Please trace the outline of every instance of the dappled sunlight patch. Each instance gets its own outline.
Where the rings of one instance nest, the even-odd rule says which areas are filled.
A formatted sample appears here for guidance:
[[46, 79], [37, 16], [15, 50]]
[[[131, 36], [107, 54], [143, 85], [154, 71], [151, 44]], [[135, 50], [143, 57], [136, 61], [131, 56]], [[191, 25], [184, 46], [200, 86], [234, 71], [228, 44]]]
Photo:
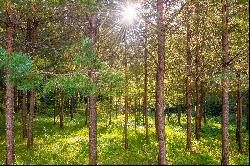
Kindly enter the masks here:
[[[84, 117], [81, 115], [75, 115], [74, 119], [70, 122], [70, 117], [65, 117], [64, 121], [65, 125], [63, 129], [60, 128], [58, 123], [53, 126], [53, 117], [36, 115], [36, 120], [34, 126], [34, 147], [32, 151], [28, 151], [26, 147], [27, 139], [22, 139], [22, 133], [20, 120], [21, 118], [17, 116], [18, 122], [15, 126], [16, 159], [18, 164], [88, 164], [88, 128], [84, 124]], [[149, 141], [147, 144], [145, 137], [145, 128], [141, 125], [137, 125], [136, 133], [134, 126], [134, 119], [133, 115], [129, 116], [131, 124], [128, 131], [129, 147], [127, 151], [124, 148], [124, 115], [120, 114], [116, 119], [113, 115], [111, 125], [109, 125], [107, 118], [98, 119], [97, 141], [98, 159], [98, 164], [157, 164], [158, 145], [156, 132], [154, 124], [154, 118], [149, 117], [149, 122], [151, 127], [149, 127]], [[169, 164], [211, 164], [220, 164], [221, 154], [221, 138], [220, 127], [218, 119], [209, 119], [207, 124], [202, 125], [201, 138], [198, 142], [192, 134], [192, 152], [186, 151], [186, 132], [185, 117], [182, 117], [182, 126], [177, 126], [176, 122], [174, 119], [165, 125], [166, 137], [167, 159]], [[248, 143], [247, 141], [249, 137], [246, 131], [243, 131], [244, 147], [244, 151], [241, 155], [237, 152], [235, 140], [235, 131], [230, 129], [230, 164], [247, 164], [248, 158]], [[0, 156], [5, 156], [5, 136], [1, 134], [0, 141]], [[0, 157], [0, 164], [4, 164], [5, 159]]]

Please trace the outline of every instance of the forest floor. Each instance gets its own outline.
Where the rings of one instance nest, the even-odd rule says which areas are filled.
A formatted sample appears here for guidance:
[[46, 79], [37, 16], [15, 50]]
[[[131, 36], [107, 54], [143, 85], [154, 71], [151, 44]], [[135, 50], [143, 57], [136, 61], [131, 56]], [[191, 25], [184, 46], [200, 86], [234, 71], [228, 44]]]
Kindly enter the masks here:
[[[16, 164], [88, 164], [88, 129], [85, 125], [85, 116], [77, 113], [71, 122], [69, 115], [64, 117], [64, 129], [59, 128], [59, 115], [56, 120], [56, 125], [53, 124], [53, 116], [43, 115], [36, 115], [34, 122], [34, 145], [32, 150], [27, 150], [26, 146], [27, 140], [22, 138], [20, 110], [15, 118], [15, 142]], [[154, 126], [154, 121], [153, 116], [150, 117], [149, 124], [150, 128], [148, 144], [145, 139], [145, 131], [141, 121], [138, 121], [138, 125], [135, 132], [134, 119], [133, 115], [129, 115], [129, 146], [128, 151], [124, 150], [124, 142], [123, 131], [124, 115], [119, 115], [117, 119], [113, 116], [112, 123], [108, 125], [108, 115], [103, 114], [99, 114], [98, 119], [98, 164], [157, 164], [157, 139]], [[192, 134], [192, 152], [185, 151], [186, 139], [186, 131], [185, 118], [182, 118], [182, 125], [178, 127], [176, 115], [171, 115], [170, 122], [166, 121], [167, 159], [169, 164], [195, 164], [215, 164], [219, 165], [221, 157], [221, 143], [220, 118], [209, 118], [206, 124], [202, 123], [201, 137], [200, 141], [196, 141]], [[240, 164], [245, 165], [249, 163], [249, 136], [247, 131], [243, 127], [243, 154], [238, 154], [235, 139], [235, 130], [236, 126], [231, 123], [229, 128], [230, 136], [230, 164]], [[5, 122], [3, 114], [0, 113], [0, 165], [5, 164], [6, 149], [5, 136]]]

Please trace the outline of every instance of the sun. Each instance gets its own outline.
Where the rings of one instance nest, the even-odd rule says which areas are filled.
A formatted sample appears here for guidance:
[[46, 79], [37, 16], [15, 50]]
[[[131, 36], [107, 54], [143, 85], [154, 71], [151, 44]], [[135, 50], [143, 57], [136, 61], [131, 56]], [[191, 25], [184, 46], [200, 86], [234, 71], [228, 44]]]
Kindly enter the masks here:
[[122, 18], [122, 22], [128, 24], [133, 24], [137, 17], [137, 12], [136, 5], [130, 4], [127, 5], [122, 8], [122, 14], [121, 12]]

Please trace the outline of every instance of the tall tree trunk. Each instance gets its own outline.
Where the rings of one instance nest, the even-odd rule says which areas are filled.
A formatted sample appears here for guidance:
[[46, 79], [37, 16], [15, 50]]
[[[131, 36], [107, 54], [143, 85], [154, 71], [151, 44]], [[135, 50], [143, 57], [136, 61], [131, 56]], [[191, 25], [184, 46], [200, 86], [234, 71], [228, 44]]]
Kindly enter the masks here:
[[201, 109], [201, 99], [200, 82], [200, 69], [199, 71], [200, 63], [200, 55], [201, 57], [200, 50], [199, 31], [200, 19], [200, 15], [199, 17], [200, 11], [199, 7], [199, 3], [198, 0], [195, 4], [195, 10], [196, 16], [195, 23], [195, 32], [196, 36], [195, 38], [196, 42], [195, 51], [195, 70], [196, 74], [195, 79], [195, 84], [196, 92], [195, 90], [196, 96], [196, 107], [195, 124], [195, 136], [198, 141], [200, 138], [201, 120], [202, 116]]
[[147, 32], [145, 32], [145, 38], [144, 36], [145, 40], [144, 53], [144, 91], [143, 106], [143, 110], [145, 119], [144, 123], [146, 132], [146, 141], [148, 142], [149, 138], [148, 140], [148, 110], [147, 112], [148, 106], [148, 57], [147, 40]]
[[181, 125], [181, 99], [179, 96], [178, 103], [178, 107], [177, 105], [178, 109], [177, 107], [178, 111], [178, 125], [182, 126]]
[[34, 112], [35, 96], [35, 90], [33, 89], [31, 90], [30, 99], [30, 106], [29, 121], [28, 135], [28, 139], [27, 144], [28, 149], [31, 149], [33, 144], [33, 124]]
[[240, 77], [240, 73], [237, 73], [237, 82], [238, 80], [237, 85], [237, 115], [236, 113], [237, 121], [236, 138], [236, 142], [238, 146], [238, 150], [241, 154], [242, 152], [242, 144], [243, 140], [242, 135], [242, 98], [240, 90], [241, 88]]
[[124, 146], [127, 151], [128, 147], [128, 74], [127, 59], [127, 51], [126, 36], [126, 30], [125, 33], [124, 37], [125, 49], [125, 54], [124, 59], [125, 65], [124, 63], [125, 71], [125, 122], [124, 126], [125, 140], [124, 139], [125, 143]]
[[64, 104], [64, 92], [61, 92], [61, 107], [60, 111], [61, 109], [60, 114], [60, 128], [63, 128], [64, 125], [63, 120]]
[[[186, 75], [187, 73], [186, 80], [186, 103], [187, 121], [187, 140], [186, 149], [190, 151], [191, 149], [191, 136], [192, 132], [191, 115], [191, 110], [192, 112], [191, 103], [191, 64], [192, 58], [190, 49], [191, 35], [189, 19], [188, 17], [186, 20], [187, 36], [186, 34], [187, 39], [186, 54]], [[190, 12], [191, 11], [188, 11], [188, 15]]]
[[156, 114], [158, 133], [157, 131], [158, 137], [158, 143], [159, 148], [158, 155], [158, 164], [163, 165], [167, 164], [166, 157], [166, 149], [165, 132], [165, 128], [164, 107], [164, 66], [165, 60], [164, 62], [165, 56], [165, 29], [163, 12], [164, 8], [164, 1], [162, 0], [157, 0], [157, 11], [158, 15], [157, 19], [158, 33], [158, 61], [157, 65], [156, 82], [156, 104], [155, 102], [156, 108]]
[[27, 136], [27, 128], [26, 123], [27, 111], [26, 113], [27, 108], [26, 101], [27, 95], [26, 91], [23, 91], [22, 98], [22, 128], [23, 138], [26, 138]]
[[[5, 110], [6, 117], [6, 142], [7, 150], [6, 163], [7, 165], [11, 165], [15, 164], [15, 152], [14, 133], [14, 86], [11, 82], [7, 82], [6, 89], [6, 112]], [[7, 24], [7, 32], [6, 47], [8, 52], [13, 52], [14, 36], [14, 31], [13, 14], [11, 13], [12, 11], [8, 8], [6, 11], [7, 21], [6, 26]], [[9, 78], [11, 74], [12, 73], [7, 73], [7, 78]]]
[[223, 90], [222, 99], [222, 159], [221, 164], [224, 165], [228, 165], [229, 163], [229, 134], [228, 130], [229, 118], [229, 97], [228, 93], [229, 89], [229, 81], [227, 77], [227, 73], [229, 72], [229, 67], [228, 65], [229, 61], [229, 57], [228, 50], [229, 52], [228, 33], [228, 5], [227, 0], [222, 0], [222, 50], [223, 48], [222, 74], [223, 78], [222, 79], [222, 92]]
[[[39, 23], [40, 22], [33, 17], [33, 18], [28, 17], [27, 21], [26, 34], [26, 52], [34, 58], [36, 55], [37, 30]], [[30, 108], [29, 123], [28, 136], [28, 140], [27, 145], [29, 150], [32, 147], [33, 143], [33, 122], [35, 106], [35, 94], [36, 94], [34, 86], [34, 84], [31, 91], [30, 100]], [[34, 8], [31, 3], [29, 7], [30, 12], [36, 12], [32, 10], [36, 9]]]
[[[93, 95], [90, 95], [89, 98], [89, 165], [97, 165], [97, 115], [96, 108], [97, 96]], [[95, 15], [91, 15], [89, 19], [90, 27], [90, 38], [92, 39], [93, 45], [93, 49], [95, 49], [95, 47], [97, 39], [97, 16]], [[89, 73], [89, 77], [93, 83], [96, 83], [96, 79], [94, 73], [95, 72], [91, 69]]]

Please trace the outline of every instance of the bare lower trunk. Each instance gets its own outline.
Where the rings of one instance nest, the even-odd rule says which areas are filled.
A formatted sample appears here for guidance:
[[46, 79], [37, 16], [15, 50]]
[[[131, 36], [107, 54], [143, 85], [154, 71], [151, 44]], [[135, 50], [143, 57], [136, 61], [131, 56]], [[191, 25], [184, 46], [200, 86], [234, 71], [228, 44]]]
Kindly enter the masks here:
[[238, 150], [241, 154], [242, 152], [242, 144], [243, 140], [242, 135], [242, 99], [240, 89], [240, 75], [238, 72], [237, 75], [238, 80], [237, 87], [237, 115], [236, 113], [237, 121], [236, 137], [236, 142], [238, 146]]
[[22, 128], [23, 138], [26, 138], [27, 136], [27, 131], [26, 120], [27, 114], [26, 109], [27, 111], [26, 101], [27, 95], [25, 91], [23, 91], [22, 100]]
[[247, 107], [246, 112], [247, 110], [247, 118], [246, 129], [249, 130], [249, 88], [248, 90], [248, 94]]
[[222, 77], [223, 75], [222, 82], [222, 92], [223, 90], [222, 99], [222, 146], [222, 157], [221, 164], [224, 165], [228, 165], [229, 163], [229, 134], [228, 130], [229, 118], [229, 97], [228, 93], [229, 89], [229, 81], [227, 77], [227, 75], [229, 71], [229, 65], [228, 67], [229, 60], [229, 56], [228, 52], [229, 48], [228, 37], [228, 11], [227, 9], [228, 5], [227, 0], [222, 0], [222, 44], [223, 54], [223, 58], [222, 65], [223, 63], [222, 70]]
[[28, 135], [28, 139], [27, 144], [28, 149], [31, 149], [33, 145], [33, 122], [34, 114], [35, 98], [35, 90], [33, 89], [31, 90], [30, 99], [30, 106], [29, 121]]
[[201, 82], [201, 113], [203, 117], [204, 122], [206, 125], [206, 117], [207, 119], [206, 115], [205, 100], [205, 95], [204, 86], [204, 82]]
[[77, 96], [76, 95], [72, 97], [70, 101], [70, 112], [71, 120], [73, 120], [73, 118], [76, 108], [77, 100]]
[[10, 84], [7, 84], [6, 91], [6, 137], [7, 151], [7, 155], [6, 164], [9, 165], [13, 165], [15, 162], [15, 153], [14, 136], [14, 86]]
[[109, 101], [110, 108], [109, 109], [109, 124], [111, 124], [112, 120], [112, 112], [113, 104], [112, 106], [113, 102], [113, 98], [114, 97], [110, 96]]
[[137, 126], [137, 121], [136, 123], [137, 118], [136, 115], [137, 111], [137, 107], [136, 98], [134, 100], [134, 116], [135, 124], [134, 122], [135, 127], [134, 125], [135, 129], [135, 133], [136, 132]]
[[96, 165], [97, 163], [97, 122], [96, 105], [97, 97], [93, 96], [90, 96], [89, 99], [89, 148], [90, 152], [89, 159], [89, 164], [92, 165]]

